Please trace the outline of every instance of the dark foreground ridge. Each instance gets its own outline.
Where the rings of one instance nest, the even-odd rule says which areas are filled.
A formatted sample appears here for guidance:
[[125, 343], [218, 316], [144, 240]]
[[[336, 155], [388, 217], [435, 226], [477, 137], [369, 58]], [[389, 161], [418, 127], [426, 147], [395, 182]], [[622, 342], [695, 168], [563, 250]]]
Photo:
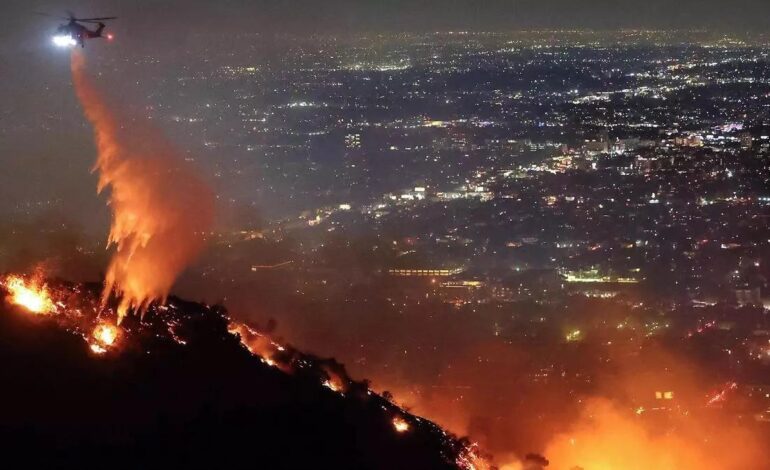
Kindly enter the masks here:
[[[20, 462], [22, 468], [213, 468], [306, 469], [336, 468], [409, 469], [471, 468], [468, 441], [456, 439], [431, 422], [415, 417], [368, 389], [366, 382], [348, 382], [344, 392], [322, 385], [331, 372], [344, 375], [344, 369], [334, 361], [290, 351], [295, 369], [288, 373], [265, 363], [246, 349], [237, 335], [228, 331], [229, 321], [223, 309], [171, 298], [166, 307], [151, 308], [141, 323], [134, 316], [125, 319], [117, 347], [99, 355], [85, 345], [83, 332], [52, 315], [35, 315], [4, 300], [0, 304], [0, 382], [3, 391], [0, 407], [0, 444], [5, 462]], [[86, 304], [97, 300], [99, 286], [69, 286], [58, 307], [72, 309], [70, 315], [88, 317]], [[409, 429], [398, 431], [393, 419], [403, 419]]]

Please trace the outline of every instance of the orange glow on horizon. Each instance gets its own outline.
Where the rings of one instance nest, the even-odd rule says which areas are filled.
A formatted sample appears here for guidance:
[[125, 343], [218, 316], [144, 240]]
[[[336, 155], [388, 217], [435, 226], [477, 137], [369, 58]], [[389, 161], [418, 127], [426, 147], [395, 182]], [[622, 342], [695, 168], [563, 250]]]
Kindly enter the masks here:
[[687, 419], [677, 419], [676, 431], [662, 432], [646, 426], [636, 413], [627, 413], [608, 400], [594, 399], [588, 403], [582, 419], [567, 432], [555, 438], [544, 452], [554, 469], [581, 467], [586, 470], [723, 470], [727, 468], [750, 468], [753, 457], [757, 455], [757, 449], [752, 439], [739, 430], [727, 426], [712, 437], [714, 441], [730, 448], [731, 452], [716, 452], [703, 434], [704, 422]]

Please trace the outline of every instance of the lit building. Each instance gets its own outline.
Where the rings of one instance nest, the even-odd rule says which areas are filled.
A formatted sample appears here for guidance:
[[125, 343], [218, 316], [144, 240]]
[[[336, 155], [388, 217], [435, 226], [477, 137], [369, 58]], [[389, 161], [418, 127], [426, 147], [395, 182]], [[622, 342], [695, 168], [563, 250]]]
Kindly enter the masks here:
[[398, 268], [388, 269], [387, 273], [392, 276], [405, 277], [447, 277], [459, 274], [464, 271], [464, 267], [459, 267], [455, 268]]

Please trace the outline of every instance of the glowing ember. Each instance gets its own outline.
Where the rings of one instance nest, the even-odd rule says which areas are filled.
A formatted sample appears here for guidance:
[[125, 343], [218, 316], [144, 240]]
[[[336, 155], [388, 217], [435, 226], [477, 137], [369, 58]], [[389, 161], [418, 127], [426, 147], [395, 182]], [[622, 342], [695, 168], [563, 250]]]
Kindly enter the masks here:
[[28, 282], [19, 276], [12, 275], [7, 277], [3, 283], [10, 294], [8, 300], [12, 303], [23, 307], [33, 313], [40, 314], [48, 314], [56, 312], [56, 308], [45, 285], [41, 285], [33, 281]]
[[410, 427], [409, 423], [406, 422], [403, 418], [399, 417], [395, 417], [393, 420], [393, 424], [394, 428], [397, 432], [402, 433], [409, 431]]

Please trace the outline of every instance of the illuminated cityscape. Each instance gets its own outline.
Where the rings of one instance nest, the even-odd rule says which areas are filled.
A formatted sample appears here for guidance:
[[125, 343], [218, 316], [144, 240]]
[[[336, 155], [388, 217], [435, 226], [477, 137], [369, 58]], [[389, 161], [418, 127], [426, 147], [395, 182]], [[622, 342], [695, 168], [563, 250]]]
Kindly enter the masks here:
[[[770, 363], [767, 218], [770, 210], [770, 83], [766, 44], [762, 37], [734, 38], [697, 33], [568, 33], [547, 31], [516, 34], [453, 33], [302, 40], [285, 37], [285, 54], [278, 65], [238, 57], [179, 76], [185, 95], [211, 96], [191, 105], [170, 91], [155, 106], [154, 119], [172, 122], [180, 138], [197, 141], [203, 166], [210, 166], [230, 202], [263, 208], [260, 220], [233, 219], [201, 267], [207, 286], [236, 308], [271, 298], [257, 318], [276, 318], [279, 333], [345, 360], [354, 374], [368, 377], [428, 418], [454, 423], [443, 401], [475, 417], [457, 427], [494, 452], [540, 448], [538, 433], [558, 432], [561, 417], [576, 412], [582, 400], [604, 386], [605, 376], [645, 369], [663, 345], [710, 371], [708, 379], [684, 386], [669, 362], [653, 373], [654, 383], [635, 381], [622, 406], [653, 423], [668, 413], [717, 413], [764, 434], [770, 415], [770, 386], [763, 379]], [[537, 432], [512, 444], [514, 428], [544, 393], [562, 397], [547, 410], [538, 409]], [[528, 349], [530, 357], [509, 380], [496, 376], [509, 360], [491, 344]], [[346, 325], [343, 332], [328, 332], [329, 322]], [[476, 363], [475, 372], [454, 374]], [[723, 383], [738, 384], [721, 394]]]

